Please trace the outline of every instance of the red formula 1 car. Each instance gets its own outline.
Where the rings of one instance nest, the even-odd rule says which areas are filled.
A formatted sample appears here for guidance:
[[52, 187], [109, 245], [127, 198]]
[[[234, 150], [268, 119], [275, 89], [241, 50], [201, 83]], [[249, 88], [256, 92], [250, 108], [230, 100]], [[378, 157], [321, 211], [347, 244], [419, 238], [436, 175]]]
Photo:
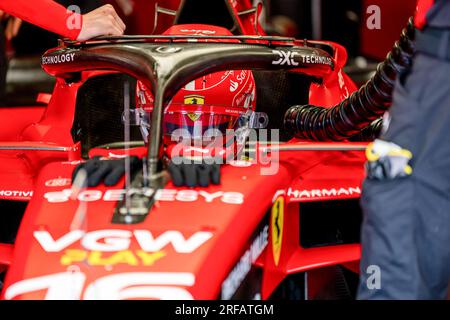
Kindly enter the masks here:
[[[208, 5], [196, 6], [197, 1], [184, 1], [175, 13], [174, 27], [161, 36], [132, 36], [91, 41], [84, 43], [65, 42], [43, 55], [42, 67], [58, 81], [46, 108], [0, 109], [0, 181], [1, 217], [10, 224], [1, 226], [0, 269], [4, 276], [2, 299], [260, 299], [318, 299], [351, 297], [358, 279], [360, 210], [358, 203], [361, 191], [365, 142], [308, 142], [290, 138], [283, 126], [284, 113], [292, 105], [316, 104], [333, 107], [357, 89], [342, 70], [347, 58], [345, 49], [337, 44], [265, 36], [257, 23], [260, 7], [252, 8], [249, 1], [208, 1]], [[248, 122], [256, 115], [267, 115], [269, 135], [261, 139], [261, 125], [253, 127], [259, 139], [245, 146], [246, 157], [234, 158], [221, 165], [221, 184], [205, 187], [176, 187], [167, 174], [168, 143], [166, 139], [168, 118], [178, 115], [171, 123], [217, 124], [216, 129], [224, 124]], [[72, 181], [73, 170], [87, 158], [119, 159], [127, 155], [135, 155], [145, 159], [142, 170], [112, 186], [85, 187]], [[206, 83], [226, 88], [221, 105], [215, 99], [207, 108], [209, 96], [202, 94]], [[250, 113], [237, 110], [248, 100], [234, 98], [242, 91], [244, 98], [256, 93], [255, 111], [245, 104]], [[276, 129], [280, 130], [280, 141], [275, 141]], [[199, 153], [210, 151], [202, 145]], [[247, 87], [253, 80], [256, 87]]]

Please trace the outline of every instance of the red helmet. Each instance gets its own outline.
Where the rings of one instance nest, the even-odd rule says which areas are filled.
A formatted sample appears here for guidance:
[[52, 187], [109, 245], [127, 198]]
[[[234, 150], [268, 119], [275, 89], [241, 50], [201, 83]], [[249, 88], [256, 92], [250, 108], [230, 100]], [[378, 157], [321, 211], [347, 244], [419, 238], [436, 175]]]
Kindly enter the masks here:
[[[252, 72], [247, 70], [230, 71], [218, 72], [201, 77], [187, 84], [175, 95], [165, 111], [164, 118], [164, 140], [166, 145], [178, 142], [180, 137], [189, 138], [193, 141], [201, 141], [203, 146], [210, 143], [212, 137], [220, 136], [225, 137], [228, 129], [239, 130], [243, 123], [240, 119], [244, 116], [255, 111], [256, 103], [256, 89], [255, 82]], [[176, 25], [166, 31], [164, 35], [232, 35], [230, 31], [221, 27], [206, 25]], [[149, 90], [139, 81], [137, 87], [138, 106], [149, 112], [153, 109], [153, 97]], [[205, 39], [205, 42], [215, 40]]]

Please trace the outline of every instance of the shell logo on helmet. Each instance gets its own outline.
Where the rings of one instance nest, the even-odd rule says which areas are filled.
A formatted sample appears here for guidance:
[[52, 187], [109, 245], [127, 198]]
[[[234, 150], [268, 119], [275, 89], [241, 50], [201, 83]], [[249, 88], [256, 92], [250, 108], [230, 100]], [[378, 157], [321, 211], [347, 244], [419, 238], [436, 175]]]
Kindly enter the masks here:
[[230, 92], [234, 92], [238, 89], [239, 85], [239, 83], [232, 80], [230, 80]]

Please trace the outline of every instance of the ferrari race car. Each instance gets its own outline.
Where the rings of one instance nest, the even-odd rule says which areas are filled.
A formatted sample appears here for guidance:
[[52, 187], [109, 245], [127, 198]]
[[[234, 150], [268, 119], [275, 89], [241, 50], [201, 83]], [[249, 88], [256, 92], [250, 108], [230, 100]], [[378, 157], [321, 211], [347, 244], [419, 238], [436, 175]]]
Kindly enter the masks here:
[[[182, 1], [178, 10], [172, 11], [157, 7], [156, 13], [173, 15], [173, 25], [161, 35], [103, 38], [82, 43], [65, 41], [42, 56], [42, 67], [57, 80], [47, 106], [0, 109], [0, 191], [2, 224], [0, 228], [0, 267], [3, 299], [330, 299], [353, 297], [358, 279], [360, 250], [359, 239], [361, 212], [358, 204], [363, 180], [366, 143], [353, 137], [381, 114], [364, 108], [371, 116], [349, 130], [348, 140], [341, 141], [347, 130], [336, 120], [329, 123], [340, 135], [325, 132], [329, 110], [339, 112], [344, 100], [348, 109], [355, 105], [356, 87], [342, 69], [347, 60], [346, 49], [335, 43], [266, 36], [257, 21], [261, 6], [253, 8], [248, 1], [218, 1]], [[219, 178], [203, 183], [176, 182], [173, 165], [180, 158], [200, 162], [201, 170], [209, 170], [203, 159], [220, 159]], [[106, 183], [98, 172], [97, 183], [85, 183], [93, 172], [86, 167], [115, 162], [116, 181]], [[196, 141], [211, 130], [225, 134], [220, 144], [184, 144], [185, 133]], [[301, 126], [311, 127], [314, 121], [322, 121], [318, 133], [301, 131]], [[347, 114], [335, 113], [348, 123], [356, 120]], [[188, 180], [188, 169], [182, 169], [180, 178]], [[218, 137], [209, 133], [208, 142]], [[319, 104], [323, 109], [310, 109]]]

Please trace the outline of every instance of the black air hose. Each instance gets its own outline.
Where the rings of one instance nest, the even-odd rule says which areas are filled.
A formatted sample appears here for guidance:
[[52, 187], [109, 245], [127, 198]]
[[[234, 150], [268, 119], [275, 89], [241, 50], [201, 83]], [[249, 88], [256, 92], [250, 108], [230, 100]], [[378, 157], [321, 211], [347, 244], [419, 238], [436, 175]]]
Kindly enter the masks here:
[[[363, 129], [382, 116], [386, 110], [390, 107], [392, 99], [392, 93], [396, 78], [401, 73], [410, 68], [414, 51], [414, 28], [413, 19], [410, 17], [407, 27], [403, 30], [399, 41], [397, 41], [385, 61], [378, 65], [375, 75], [363, 86], [349, 97], [333, 107], [327, 108], [309, 105], [293, 106], [286, 112], [284, 120], [285, 128], [296, 138], [323, 141], [332, 140], [337, 141], [347, 139], [358, 134]], [[378, 130], [381, 123], [376, 123], [374, 127], [366, 129], [367, 133], [374, 133], [373, 129]]]
[[379, 137], [383, 127], [383, 118], [379, 118], [374, 121], [368, 126], [364, 128], [359, 132], [355, 135], [351, 136], [348, 140], [354, 142], [369, 142], [374, 140]]

